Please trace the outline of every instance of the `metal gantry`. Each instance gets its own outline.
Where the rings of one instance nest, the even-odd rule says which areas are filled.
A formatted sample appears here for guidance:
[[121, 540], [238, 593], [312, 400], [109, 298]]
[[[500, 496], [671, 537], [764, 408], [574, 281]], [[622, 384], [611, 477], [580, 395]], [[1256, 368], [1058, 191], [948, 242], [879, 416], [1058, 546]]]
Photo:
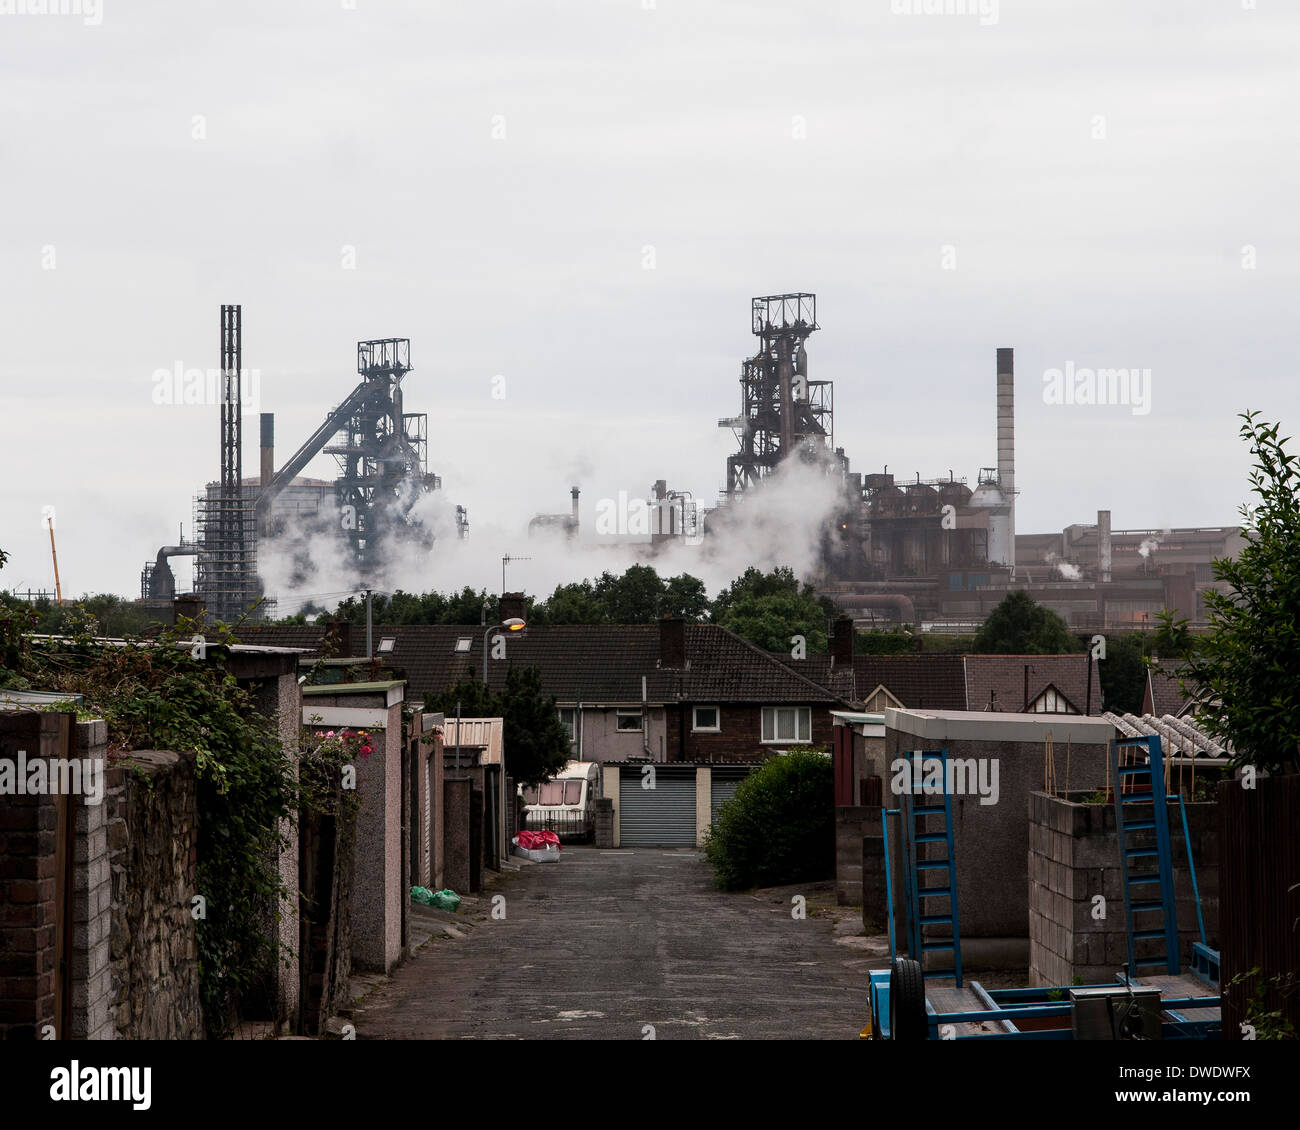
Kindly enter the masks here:
[[750, 327], [761, 343], [755, 355], [744, 360], [741, 367], [742, 410], [739, 416], [718, 421], [720, 426], [733, 429], [740, 449], [727, 460], [727, 496], [730, 500], [767, 478], [785, 457], [797, 451], [813, 457], [826, 455], [833, 447], [833, 382], [809, 380], [806, 338], [819, 328], [816, 321], [816, 296], [806, 292], [752, 298]]
[[342, 529], [351, 546], [353, 559], [363, 579], [371, 575], [382, 554], [381, 543], [390, 536], [412, 539], [432, 545], [432, 534], [410, 522], [410, 512], [422, 494], [440, 487], [438, 476], [427, 473], [427, 414], [404, 412], [401, 381], [410, 369], [410, 339], [379, 339], [357, 343], [357, 369], [363, 380], [360, 397], [341, 421], [341, 429], [323, 451], [337, 459], [340, 470], [335, 485]]

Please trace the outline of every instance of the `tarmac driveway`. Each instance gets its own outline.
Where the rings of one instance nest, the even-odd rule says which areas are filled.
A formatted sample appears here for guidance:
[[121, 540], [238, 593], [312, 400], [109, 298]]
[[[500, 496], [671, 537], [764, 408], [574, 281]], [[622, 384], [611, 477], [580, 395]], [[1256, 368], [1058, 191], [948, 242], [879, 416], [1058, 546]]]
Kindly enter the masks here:
[[[359, 1039], [477, 1038], [482, 1039], [856, 1039], [866, 1020], [866, 969], [881, 962], [862, 948], [863, 938], [835, 938], [835, 933], [860, 933], [849, 913], [825, 909], [834, 901], [827, 883], [740, 894], [720, 893], [712, 884], [711, 869], [694, 849], [602, 849], [566, 847], [559, 863], [533, 865], [507, 874], [480, 897], [464, 902], [458, 914], [429, 921], [439, 933], [352, 1010]], [[807, 918], [793, 918], [791, 897], [802, 892], [807, 900]]]

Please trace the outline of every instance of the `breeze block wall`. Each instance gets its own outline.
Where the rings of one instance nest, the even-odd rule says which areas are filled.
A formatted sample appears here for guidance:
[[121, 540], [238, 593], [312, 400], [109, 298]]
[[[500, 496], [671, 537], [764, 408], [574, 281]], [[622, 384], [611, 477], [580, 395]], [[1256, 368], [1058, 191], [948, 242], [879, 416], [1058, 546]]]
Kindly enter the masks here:
[[[1029, 872], [1030, 943], [1030, 985], [1061, 986], [1112, 983], [1128, 958], [1119, 838], [1112, 804], [1083, 804], [1084, 791], [1056, 797], [1039, 791], [1029, 797], [1030, 839]], [[1188, 825], [1207, 938], [1212, 948], [1218, 945], [1219, 867], [1216, 805], [1209, 803], [1187, 804]], [[1176, 803], [1167, 805], [1180, 952], [1183, 971], [1190, 969], [1193, 943], [1200, 937], [1180, 813]], [[1149, 818], [1150, 805], [1132, 805], [1135, 818]], [[1130, 833], [1129, 846], [1145, 846], [1144, 833]], [[1139, 929], [1153, 924], [1154, 915], [1138, 918]], [[1105, 899], [1104, 906], [1094, 900], [1099, 894]]]

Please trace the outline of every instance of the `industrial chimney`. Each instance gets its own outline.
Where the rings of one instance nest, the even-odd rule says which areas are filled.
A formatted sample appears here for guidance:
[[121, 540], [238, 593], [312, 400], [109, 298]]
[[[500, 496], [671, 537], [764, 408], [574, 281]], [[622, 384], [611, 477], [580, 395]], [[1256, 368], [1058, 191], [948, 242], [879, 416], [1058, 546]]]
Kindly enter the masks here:
[[1015, 576], [1015, 495], [1014, 468], [1014, 350], [1010, 348], [998, 348], [996, 357], [997, 365], [997, 429], [999, 486], [1008, 508], [1008, 543], [1005, 563], [1010, 570], [1011, 578]]
[[1098, 581], [1104, 583], [1111, 582], [1112, 564], [1111, 515], [1110, 510], [1099, 510], [1097, 517], [1097, 555]]
[[568, 531], [568, 536], [570, 540], [576, 539], [579, 531], [579, 501], [580, 489], [576, 485], [571, 488], [571, 518]]
[[264, 413], [260, 414], [260, 481], [262, 488], [267, 487], [274, 475], [274, 413]]
[[[260, 484], [259, 493], [268, 489], [274, 474], [274, 414], [265, 412], [260, 414]], [[271, 511], [269, 506], [262, 508], [259, 534], [265, 537], [271, 534]]]

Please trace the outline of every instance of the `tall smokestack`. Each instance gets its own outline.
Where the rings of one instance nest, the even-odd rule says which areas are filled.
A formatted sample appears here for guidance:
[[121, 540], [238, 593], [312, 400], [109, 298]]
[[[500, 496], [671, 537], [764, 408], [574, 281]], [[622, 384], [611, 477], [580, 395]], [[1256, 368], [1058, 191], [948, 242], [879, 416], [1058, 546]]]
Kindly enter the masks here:
[[579, 501], [580, 489], [576, 485], [571, 488], [571, 517], [568, 532], [569, 539], [574, 539], [578, 536], [579, 526]]
[[264, 413], [260, 414], [260, 483], [263, 488], [268, 487], [274, 475], [274, 413]]
[[[274, 475], [274, 413], [260, 413], [260, 491], [267, 490]], [[267, 537], [270, 532], [271, 515], [269, 506], [263, 510], [260, 534]]]
[[1009, 540], [1007, 565], [1013, 578], [1015, 574], [1015, 493], [1014, 468], [1014, 350], [1010, 348], [997, 348], [997, 426], [999, 487], [1009, 508]]
[[1110, 510], [1099, 510], [1097, 517], [1097, 527], [1098, 581], [1107, 582], [1111, 581], [1112, 563], [1111, 516]]

